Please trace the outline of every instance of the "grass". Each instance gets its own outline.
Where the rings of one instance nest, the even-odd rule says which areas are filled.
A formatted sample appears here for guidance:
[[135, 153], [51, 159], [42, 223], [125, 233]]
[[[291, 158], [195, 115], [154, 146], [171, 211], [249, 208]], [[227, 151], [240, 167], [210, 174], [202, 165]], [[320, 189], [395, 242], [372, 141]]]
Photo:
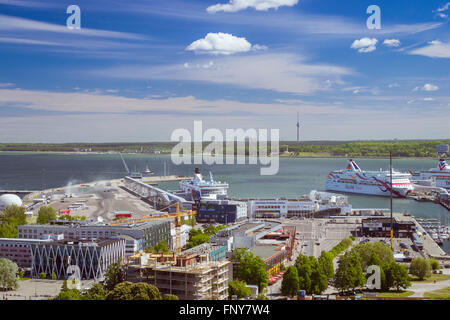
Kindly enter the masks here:
[[424, 297], [432, 299], [445, 300], [450, 300], [450, 287], [446, 287], [448, 288], [445, 288], [429, 292], [425, 292], [424, 294]]
[[413, 291], [409, 291], [402, 290], [398, 291], [390, 291], [377, 293], [377, 297], [382, 297], [386, 298], [391, 297], [407, 297], [413, 295], [414, 293]]
[[435, 281], [437, 282], [441, 281], [450, 280], [450, 275], [444, 274], [432, 274], [431, 277], [427, 278], [423, 280], [419, 280], [419, 278], [415, 276], [410, 275], [411, 279], [411, 281], [415, 282], [426, 283], [430, 283]]

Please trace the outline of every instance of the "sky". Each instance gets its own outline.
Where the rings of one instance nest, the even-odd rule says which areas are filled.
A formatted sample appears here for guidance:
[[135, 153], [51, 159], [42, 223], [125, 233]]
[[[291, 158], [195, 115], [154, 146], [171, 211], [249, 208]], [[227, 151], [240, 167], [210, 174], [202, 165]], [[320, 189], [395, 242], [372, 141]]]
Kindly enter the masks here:
[[[449, 27], [450, 2], [437, 0], [404, 1], [346, 0], [138, 0], [128, 1], [0, 0], [0, 142], [124, 142], [169, 141], [174, 130], [182, 127], [193, 132], [194, 121], [203, 121], [203, 129], [216, 128], [225, 133], [225, 129], [280, 129], [280, 140], [296, 140], [297, 112], [300, 116], [300, 140], [315, 140], [449, 139], [450, 135], [450, 36]], [[80, 28], [69, 28], [74, 21], [66, 10], [71, 4], [80, 7]], [[372, 20], [376, 12], [368, 9], [372, 4], [379, 7], [379, 20]]]

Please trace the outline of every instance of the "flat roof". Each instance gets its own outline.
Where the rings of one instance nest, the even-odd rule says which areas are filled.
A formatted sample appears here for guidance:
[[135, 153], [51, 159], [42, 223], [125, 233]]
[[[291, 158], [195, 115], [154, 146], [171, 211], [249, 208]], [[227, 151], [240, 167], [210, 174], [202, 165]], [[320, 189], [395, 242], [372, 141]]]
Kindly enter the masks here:
[[84, 223], [74, 222], [70, 223], [69, 221], [65, 224], [62, 225], [58, 224], [32, 224], [22, 225], [18, 227], [31, 228], [46, 228], [44, 227], [60, 228], [60, 229], [73, 227], [84, 228], [105, 228], [128, 229], [134, 229], [141, 230], [153, 225], [159, 225], [171, 221], [171, 217], [166, 219], [163, 219], [155, 221], [150, 221], [132, 224], [114, 225], [110, 225], [106, 223], [100, 223], [96, 222], [88, 223]]
[[281, 246], [277, 245], [256, 245], [249, 250], [254, 253], [257, 256], [264, 260], [282, 251], [278, 248]]

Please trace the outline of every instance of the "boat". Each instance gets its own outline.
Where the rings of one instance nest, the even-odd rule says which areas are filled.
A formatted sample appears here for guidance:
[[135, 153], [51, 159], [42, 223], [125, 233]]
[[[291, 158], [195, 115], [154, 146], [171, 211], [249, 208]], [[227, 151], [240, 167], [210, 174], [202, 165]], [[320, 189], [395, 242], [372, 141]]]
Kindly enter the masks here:
[[198, 168], [195, 168], [195, 173], [193, 179], [189, 180], [184, 180], [180, 181], [179, 186], [181, 191], [185, 193], [191, 194], [192, 200], [221, 200], [227, 198], [228, 183], [217, 181], [214, 180], [211, 171], [210, 174], [210, 180], [208, 181], [204, 180], [204, 179]]
[[[356, 162], [350, 159], [345, 170], [335, 171], [330, 172], [326, 181], [326, 189], [334, 191], [382, 196], [390, 196], [391, 191], [390, 182], [390, 171], [384, 171], [362, 171], [356, 163]], [[409, 192], [413, 190], [413, 186], [410, 179], [412, 174], [393, 171], [392, 174], [392, 193], [394, 197], [404, 198]]]
[[149, 175], [154, 174], [154, 172], [149, 169], [148, 164], [146, 167], [146, 171], [145, 169], [144, 174]]
[[413, 183], [419, 183], [423, 184], [425, 180], [431, 183], [429, 184], [434, 187], [441, 188], [450, 189], [450, 166], [445, 159], [441, 158], [438, 163], [437, 167], [431, 168], [428, 170], [423, 170], [412, 174], [412, 179]]

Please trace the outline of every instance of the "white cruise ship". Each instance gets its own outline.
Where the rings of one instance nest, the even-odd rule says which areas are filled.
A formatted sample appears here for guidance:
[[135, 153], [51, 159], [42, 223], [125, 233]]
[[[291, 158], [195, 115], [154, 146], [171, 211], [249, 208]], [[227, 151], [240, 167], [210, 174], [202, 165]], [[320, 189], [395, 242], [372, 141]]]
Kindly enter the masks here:
[[210, 181], [204, 181], [203, 177], [198, 168], [196, 168], [194, 176], [192, 180], [182, 180], [179, 184], [180, 188], [183, 192], [191, 194], [193, 200], [221, 200], [227, 198], [228, 183], [217, 181], [214, 180], [212, 175], [210, 171]]
[[427, 180], [431, 181], [432, 185], [435, 187], [450, 189], [450, 165], [444, 159], [440, 159], [438, 163], [437, 167], [415, 173], [413, 174], [412, 178], [413, 180], [422, 181]]
[[[373, 195], [386, 196], [390, 196], [390, 171], [362, 171], [356, 163], [351, 158], [345, 170], [335, 171], [330, 172], [327, 178], [326, 185], [326, 190]], [[392, 178], [392, 194], [396, 197], [405, 197], [408, 192], [413, 190], [413, 186], [410, 179], [411, 175], [408, 173], [402, 173], [393, 171]]]

